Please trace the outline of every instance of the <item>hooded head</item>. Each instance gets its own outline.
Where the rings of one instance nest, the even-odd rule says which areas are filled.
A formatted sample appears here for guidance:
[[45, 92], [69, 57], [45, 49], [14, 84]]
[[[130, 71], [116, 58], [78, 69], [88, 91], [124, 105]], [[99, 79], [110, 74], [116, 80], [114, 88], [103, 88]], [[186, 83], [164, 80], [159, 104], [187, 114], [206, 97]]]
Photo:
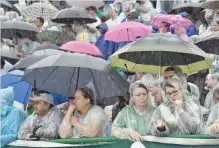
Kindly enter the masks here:
[[1, 93], [0, 94], [1, 98], [0, 101], [0, 105], [1, 115], [6, 115], [6, 114], [10, 109], [13, 105], [14, 97], [13, 87], [9, 87], [7, 88], [1, 89]]
[[97, 26], [98, 31], [99, 30], [102, 35], [103, 35], [108, 31], [108, 27], [106, 23], [103, 23]]
[[182, 12], [180, 13], [179, 14], [179, 15], [185, 18], [188, 18], [189, 14], [186, 12]]

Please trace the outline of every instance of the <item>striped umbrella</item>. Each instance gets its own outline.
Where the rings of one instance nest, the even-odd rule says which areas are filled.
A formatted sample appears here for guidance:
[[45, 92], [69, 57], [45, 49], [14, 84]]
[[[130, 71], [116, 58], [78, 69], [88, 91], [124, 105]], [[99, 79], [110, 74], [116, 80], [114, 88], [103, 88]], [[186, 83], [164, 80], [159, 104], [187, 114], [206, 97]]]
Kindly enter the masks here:
[[38, 3], [34, 3], [28, 6], [21, 10], [21, 14], [26, 17], [33, 19], [36, 19], [37, 17], [41, 17], [45, 19], [46, 20], [50, 20], [58, 11], [58, 9], [51, 4], [49, 3], [44, 3], [40, 2]]

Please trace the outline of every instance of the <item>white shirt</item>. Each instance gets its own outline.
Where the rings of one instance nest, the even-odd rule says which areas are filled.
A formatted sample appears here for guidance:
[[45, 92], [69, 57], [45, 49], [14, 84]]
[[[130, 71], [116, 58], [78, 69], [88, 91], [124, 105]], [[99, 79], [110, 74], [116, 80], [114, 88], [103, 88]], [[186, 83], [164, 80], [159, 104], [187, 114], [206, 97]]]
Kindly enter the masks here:
[[121, 21], [117, 18], [114, 20], [111, 19], [111, 18], [107, 21], [106, 22], [106, 23], [109, 29], [121, 23]]

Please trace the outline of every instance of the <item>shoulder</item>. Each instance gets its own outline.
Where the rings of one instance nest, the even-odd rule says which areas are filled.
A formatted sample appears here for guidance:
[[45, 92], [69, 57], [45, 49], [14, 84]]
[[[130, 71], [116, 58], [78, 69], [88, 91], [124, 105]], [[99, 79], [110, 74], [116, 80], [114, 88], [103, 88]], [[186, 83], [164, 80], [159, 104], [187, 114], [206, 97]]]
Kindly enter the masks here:
[[11, 111], [10, 113], [14, 118], [19, 117], [26, 117], [25, 112], [22, 110], [18, 108], [16, 108], [14, 107]]

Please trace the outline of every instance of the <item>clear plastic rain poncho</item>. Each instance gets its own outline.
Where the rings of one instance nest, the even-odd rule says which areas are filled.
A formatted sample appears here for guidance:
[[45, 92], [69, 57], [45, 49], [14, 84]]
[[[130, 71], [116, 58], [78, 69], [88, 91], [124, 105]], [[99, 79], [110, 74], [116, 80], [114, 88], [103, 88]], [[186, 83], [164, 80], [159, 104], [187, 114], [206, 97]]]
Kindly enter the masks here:
[[151, 117], [153, 113], [154, 109], [150, 101], [149, 94], [148, 97], [148, 105], [147, 109], [144, 113], [140, 113], [135, 109], [135, 105], [133, 96], [133, 92], [134, 92], [137, 87], [138, 89], [139, 84], [144, 84], [140, 81], [136, 81], [135, 83], [131, 84], [129, 92], [131, 97], [130, 101], [130, 105], [127, 106], [122, 109], [117, 116], [113, 123], [112, 128], [112, 135], [118, 137], [122, 139], [130, 139], [131, 141], [131, 137], [129, 135], [129, 131], [132, 130], [138, 132], [138, 133], [143, 136], [152, 134], [151, 133], [150, 130], [151, 129], [150, 124]]
[[217, 121], [219, 125], [219, 103], [217, 103], [212, 109], [207, 121], [206, 126], [206, 133], [212, 135], [212, 136], [216, 136], [219, 137], [219, 132], [213, 132], [211, 129], [211, 125], [215, 123]]
[[[203, 131], [203, 127], [202, 114], [200, 106], [195, 103], [194, 102], [189, 96], [190, 95], [184, 95], [183, 97], [184, 99], [183, 106], [183, 111], [181, 112], [178, 110], [176, 105], [169, 99], [158, 107], [157, 108], [154, 113], [151, 122], [152, 130], [152, 134], [157, 136], [161, 136], [171, 134], [197, 134], [202, 132]], [[174, 78], [169, 79], [167, 82], [176, 88], [179, 87], [179, 90], [185, 91], [179, 80]], [[158, 120], [162, 120], [165, 127], [165, 131], [161, 132], [155, 126], [155, 121]]]
[[14, 107], [13, 108], [14, 95], [13, 91], [13, 87], [7, 87], [9, 88], [1, 89], [0, 97], [1, 96], [0, 102], [1, 118], [0, 117], [1, 123], [1, 134], [0, 139], [1, 137], [0, 146], [2, 147], [18, 139], [17, 138], [17, 137], [20, 126], [24, 121], [26, 117], [24, 112], [21, 110]]
[[[82, 117], [78, 111], [75, 111], [74, 114], [81, 124], [82, 125], [80, 129], [78, 128], [73, 127], [69, 119], [68, 121], [65, 115], [64, 119], [61, 124], [59, 130], [59, 135], [63, 138], [69, 138], [88, 137], [95, 137], [94, 133], [97, 131], [99, 131], [98, 135], [96, 137], [104, 137], [107, 136], [108, 119], [107, 116], [102, 108], [96, 105], [96, 101], [97, 100], [93, 99], [94, 103], [89, 109], [85, 117]], [[92, 98], [97, 98], [93, 86], [89, 83], [82, 89], [85, 89], [91, 97]]]

